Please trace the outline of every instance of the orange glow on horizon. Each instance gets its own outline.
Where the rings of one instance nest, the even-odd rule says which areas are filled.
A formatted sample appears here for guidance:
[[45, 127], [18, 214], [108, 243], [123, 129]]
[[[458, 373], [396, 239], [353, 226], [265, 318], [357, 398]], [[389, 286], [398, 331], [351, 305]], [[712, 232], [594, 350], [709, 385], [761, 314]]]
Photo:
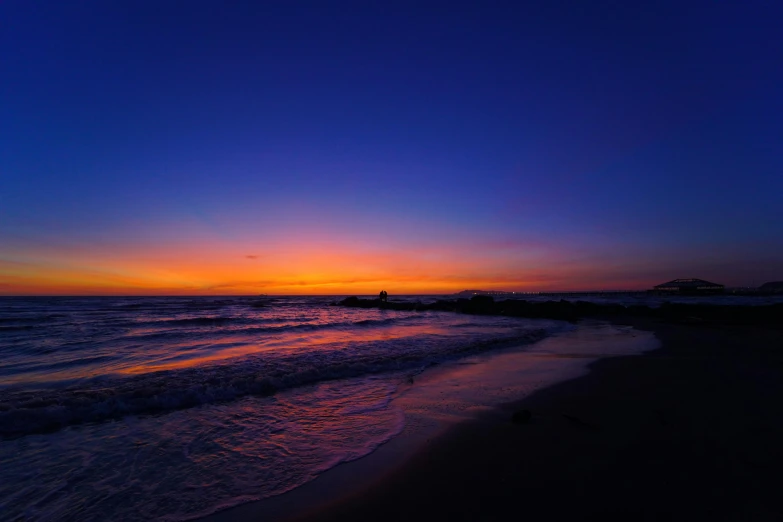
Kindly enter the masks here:
[[0, 259], [0, 295], [244, 295], [267, 294], [290, 295], [374, 295], [384, 288], [391, 294], [447, 294], [469, 289], [518, 291], [589, 290], [604, 288], [646, 288], [648, 283], [635, 281], [633, 277], [601, 283], [588, 266], [571, 266], [562, 262], [555, 266], [551, 259], [558, 256], [553, 252], [537, 253], [534, 249], [492, 254], [491, 250], [448, 245], [414, 249], [342, 242], [293, 241], [254, 249], [217, 241], [206, 244], [186, 244], [152, 247], [139, 245], [101, 249], [26, 249], [12, 261]]

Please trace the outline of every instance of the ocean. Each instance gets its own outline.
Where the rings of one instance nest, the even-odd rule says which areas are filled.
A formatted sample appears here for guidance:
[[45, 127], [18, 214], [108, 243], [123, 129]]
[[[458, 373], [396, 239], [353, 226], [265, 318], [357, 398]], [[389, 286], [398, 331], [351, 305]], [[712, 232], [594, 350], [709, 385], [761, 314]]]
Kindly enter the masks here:
[[[564, 323], [503, 317], [470, 316], [443, 312], [406, 312], [329, 306], [337, 297], [66, 297], [58, 298], [1, 298], [0, 303], [0, 507], [4, 520], [188, 520], [231, 506], [275, 495], [295, 488], [335, 465], [364, 456], [400, 432], [405, 423], [404, 412], [393, 404], [394, 397], [425, 369], [478, 354], [523, 346], [572, 327]], [[419, 296], [399, 299], [431, 300], [436, 297]]]
[[[363, 457], [411, 426], [445, 418], [460, 419], [489, 406], [513, 400], [559, 381], [583, 374], [592, 359], [652, 350], [651, 337], [631, 329], [596, 323], [577, 326], [559, 321], [432, 311], [423, 312], [334, 307], [340, 296], [321, 297], [96, 297], [0, 298], [0, 511], [3, 520], [189, 520], [295, 489], [341, 463]], [[596, 301], [659, 305], [660, 298], [596, 296]], [[440, 296], [393, 296], [393, 300], [431, 302]], [[737, 298], [706, 298], [708, 302], [736, 304]], [[683, 302], [705, 301], [686, 297]]]

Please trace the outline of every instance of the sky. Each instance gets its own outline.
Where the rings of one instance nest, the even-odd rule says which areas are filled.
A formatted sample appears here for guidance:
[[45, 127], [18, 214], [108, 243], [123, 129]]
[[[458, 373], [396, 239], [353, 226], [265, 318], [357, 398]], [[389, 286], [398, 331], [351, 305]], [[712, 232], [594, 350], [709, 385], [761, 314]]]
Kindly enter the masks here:
[[404, 2], [80, 1], [6, 0], [0, 10], [0, 295], [297, 294], [449, 293], [467, 289], [523, 291], [615, 289], [643, 289], [678, 277], [697, 277], [736, 287], [783, 279], [783, 4], [776, 2], [559, 2]]

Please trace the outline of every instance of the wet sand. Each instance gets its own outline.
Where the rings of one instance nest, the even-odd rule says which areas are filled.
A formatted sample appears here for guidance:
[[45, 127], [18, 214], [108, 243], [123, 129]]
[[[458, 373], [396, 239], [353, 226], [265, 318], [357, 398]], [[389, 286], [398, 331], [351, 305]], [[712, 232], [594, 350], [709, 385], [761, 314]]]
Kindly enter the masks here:
[[[538, 391], [525, 398], [473, 416], [430, 438], [425, 430], [418, 441], [393, 440], [368, 458], [341, 466], [292, 493], [218, 514], [216, 520], [464, 520], [563, 520], [779, 520], [783, 514], [779, 500], [783, 495], [783, 346], [783, 329], [663, 323], [653, 319], [627, 319], [636, 328], [654, 332], [663, 347], [642, 355], [602, 359], [591, 364], [589, 374]], [[522, 407], [534, 414], [529, 424], [513, 424], [511, 414]]]

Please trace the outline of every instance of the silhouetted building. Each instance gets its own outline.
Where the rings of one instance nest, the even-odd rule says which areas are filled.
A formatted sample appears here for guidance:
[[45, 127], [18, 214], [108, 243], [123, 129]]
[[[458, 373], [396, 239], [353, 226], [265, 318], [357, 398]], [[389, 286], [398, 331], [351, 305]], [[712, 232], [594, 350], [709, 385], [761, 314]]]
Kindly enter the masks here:
[[759, 287], [758, 291], [761, 293], [770, 294], [783, 294], [783, 281], [778, 281], [774, 282], [768, 282]]
[[717, 284], [699, 279], [692, 278], [688, 279], [676, 279], [672, 281], [654, 286], [654, 292], [658, 293], [673, 294], [685, 294], [689, 295], [710, 294], [723, 293], [724, 289], [724, 285]]

